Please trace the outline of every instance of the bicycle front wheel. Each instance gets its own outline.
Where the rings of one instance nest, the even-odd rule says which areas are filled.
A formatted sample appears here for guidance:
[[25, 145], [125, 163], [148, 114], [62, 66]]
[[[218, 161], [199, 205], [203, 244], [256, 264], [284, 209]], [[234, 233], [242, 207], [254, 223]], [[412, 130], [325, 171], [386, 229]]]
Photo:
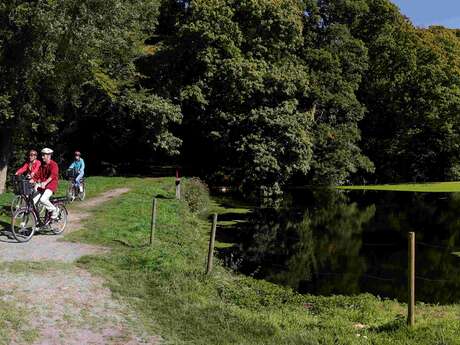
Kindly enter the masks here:
[[69, 182], [68, 191], [68, 199], [72, 202], [74, 201], [76, 197], [76, 193], [74, 185], [72, 182]]
[[22, 195], [15, 195], [13, 199], [11, 205], [11, 213], [13, 214], [19, 209], [26, 206], [26, 201]]
[[33, 236], [36, 230], [37, 226], [37, 220], [35, 214], [26, 208], [20, 208], [13, 214], [11, 226], [11, 231], [15, 239], [19, 242], [28, 242]]

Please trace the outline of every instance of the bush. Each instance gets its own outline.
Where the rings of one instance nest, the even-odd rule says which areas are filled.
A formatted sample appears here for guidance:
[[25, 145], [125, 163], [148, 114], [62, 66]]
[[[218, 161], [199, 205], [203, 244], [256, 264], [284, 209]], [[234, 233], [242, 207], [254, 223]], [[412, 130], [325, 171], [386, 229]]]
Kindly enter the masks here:
[[210, 203], [209, 188], [205, 182], [198, 178], [185, 179], [183, 196], [185, 201], [188, 205], [192, 213], [201, 213], [205, 212], [208, 208]]

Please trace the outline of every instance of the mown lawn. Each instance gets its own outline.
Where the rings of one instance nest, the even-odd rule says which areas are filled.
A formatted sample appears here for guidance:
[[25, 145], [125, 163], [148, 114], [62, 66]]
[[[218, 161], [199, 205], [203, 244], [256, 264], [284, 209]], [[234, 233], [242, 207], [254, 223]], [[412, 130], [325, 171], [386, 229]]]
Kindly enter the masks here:
[[371, 185], [353, 186], [341, 186], [337, 189], [350, 190], [366, 190], [389, 191], [416, 192], [460, 192], [460, 182], [439, 182], [435, 183], [424, 183], [402, 184]]
[[[203, 276], [210, 224], [208, 220], [192, 215], [185, 204], [174, 200], [174, 178], [158, 179], [125, 179], [122, 186], [131, 187], [131, 192], [95, 210], [93, 218], [87, 222], [84, 229], [66, 236], [68, 240], [102, 244], [113, 248], [110, 255], [82, 258], [78, 264], [94, 273], [105, 277], [115, 296], [129, 303], [138, 311], [146, 325], [151, 331], [164, 337], [167, 344], [347, 344], [460, 344], [460, 305], [440, 306], [421, 304], [417, 305], [417, 326], [409, 330], [405, 325], [405, 305], [391, 300], [384, 300], [368, 294], [350, 297], [340, 296], [331, 297], [303, 296], [285, 288], [231, 273], [218, 264], [210, 277]], [[158, 225], [153, 248], [147, 246], [149, 235], [152, 195], [160, 195], [158, 211]], [[96, 183], [109, 184], [108, 180], [102, 178]]]

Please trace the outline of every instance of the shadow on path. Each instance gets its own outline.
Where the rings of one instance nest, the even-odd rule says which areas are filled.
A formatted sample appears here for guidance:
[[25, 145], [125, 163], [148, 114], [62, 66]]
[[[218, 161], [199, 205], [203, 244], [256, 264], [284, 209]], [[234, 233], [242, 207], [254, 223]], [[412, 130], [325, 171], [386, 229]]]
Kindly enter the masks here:
[[17, 242], [14, 238], [10, 230], [10, 223], [4, 221], [0, 221], [0, 242], [13, 243], [17, 243]]

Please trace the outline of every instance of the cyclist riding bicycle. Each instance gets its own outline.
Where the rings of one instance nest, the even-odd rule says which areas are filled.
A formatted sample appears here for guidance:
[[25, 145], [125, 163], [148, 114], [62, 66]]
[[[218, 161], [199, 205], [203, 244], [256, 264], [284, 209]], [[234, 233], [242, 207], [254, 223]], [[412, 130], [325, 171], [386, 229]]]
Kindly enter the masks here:
[[77, 188], [78, 188], [80, 192], [83, 192], [83, 188], [81, 184], [81, 180], [82, 180], [84, 176], [85, 164], [83, 158], [81, 158], [81, 154], [78, 150], [75, 153], [75, 158], [74, 162], [70, 165], [68, 169], [77, 171], [78, 175], [75, 179], [75, 184]]
[[15, 175], [17, 176], [21, 175], [25, 173], [31, 178], [33, 178], [38, 172], [40, 168], [41, 164], [41, 163], [37, 158], [37, 151], [33, 150], [30, 150], [29, 155], [29, 161], [24, 163], [24, 165], [16, 171]]
[[59, 168], [56, 162], [51, 159], [53, 149], [45, 148], [41, 151], [42, 155], [43, 163], [41, 166], [39, 172], [31, 179], [31, 183], [38, 182], [37, 189], [39, 193], [33, 200], [35, 205], [40, 201], [45, 207], [48, 211], [52, 213], [51, 218], [56, 220], [58, 217], [58, 209], [50, 202], [50, 198], [56, 191], [58, 187], [59, 172]]

